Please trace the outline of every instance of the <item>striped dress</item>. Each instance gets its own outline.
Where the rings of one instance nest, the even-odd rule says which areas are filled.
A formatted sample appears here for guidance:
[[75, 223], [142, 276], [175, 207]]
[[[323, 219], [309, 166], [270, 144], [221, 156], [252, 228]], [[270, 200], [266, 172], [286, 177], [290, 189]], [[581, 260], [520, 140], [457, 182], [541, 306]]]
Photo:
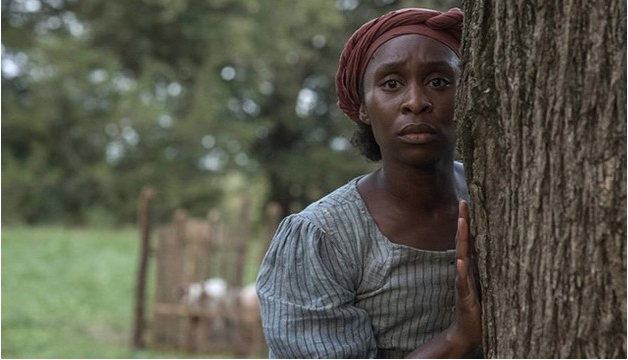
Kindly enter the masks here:
[[358, 192], [357, 178], [298, 213], [285, 218], [279, 226], [260, 268], [257, 281], [257, 289], [260, 300], [263, 327], [271, 358], [400, 358], [446, 329], [451, 322], [455, 300], [455, 250], [441, 251], [426, 251], [393, 243], [381, 233]]

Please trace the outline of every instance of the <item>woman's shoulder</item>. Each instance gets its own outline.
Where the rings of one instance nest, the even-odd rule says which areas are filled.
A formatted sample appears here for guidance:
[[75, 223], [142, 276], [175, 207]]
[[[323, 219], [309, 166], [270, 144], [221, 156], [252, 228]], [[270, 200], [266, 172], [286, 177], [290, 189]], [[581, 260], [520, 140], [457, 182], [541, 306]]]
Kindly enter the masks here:
[[292, 214], [283, 219], [277, 229], [265, 257], [264, 269], [280, 260], [285, 265], [288, 258], [295, 256], [299, 258], [317, 259], [325, 264], [352, 263], [359, 257], [359, 253], [362, 246], [358, 243], [365, 238], [359, 235], [366, 232], [364, 220], [357, 217], [364, 205], [360, 205], [361, 199], [356, 187], [356, 178], [297, 213]]
[[325, 246], [331, 246], [353, 252], [356, 247], [364, 247], [360, 243], [373, 236], [375, 225], [368, 213], [365, 205], [357, 189], [359, 177], [352, 180], [320, 199], [312, 203], [300, 212], [287, 216], [280, 224], [274, 237], [277, 242], [297, 243], [301, 246], [321, 246], [324, 242]]
[[296, 215], [319, 226], [324, 229], [332, 230], [341, 225], [352, 224], [357, 224], [359, 219], [364, 218], [366, 207], [357, 189], [357, 183], [360, 177], [353, 179], [322, 198], [312, 203]]

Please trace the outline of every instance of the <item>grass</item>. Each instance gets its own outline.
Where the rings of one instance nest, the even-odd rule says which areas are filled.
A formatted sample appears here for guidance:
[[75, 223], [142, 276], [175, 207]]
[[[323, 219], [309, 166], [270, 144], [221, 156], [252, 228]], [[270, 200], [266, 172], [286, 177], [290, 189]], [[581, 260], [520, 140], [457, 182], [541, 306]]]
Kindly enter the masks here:
[[[2, 231], [2, 260], [1, 345], [3, 358], [179, 358], [191, 356], [180, 353], [166, 353], [150, 350], [132, 350], [130, 346], [139, 242], [137, 231], [132, 228], [115, 230], [95, 229], [70, 229], [58, 227], [4, 227]], [[248, 266], [247, 279], [254, 279], [255, 266]]]

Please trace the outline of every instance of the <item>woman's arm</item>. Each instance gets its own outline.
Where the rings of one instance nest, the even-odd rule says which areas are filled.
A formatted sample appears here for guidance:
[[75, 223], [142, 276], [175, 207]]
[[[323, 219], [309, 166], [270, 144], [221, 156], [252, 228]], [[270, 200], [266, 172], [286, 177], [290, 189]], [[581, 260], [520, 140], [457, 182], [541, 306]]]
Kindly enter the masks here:
[[275, 236], [260, 268], [257, 284], [261, 307], [262, 323], [271, 358], [375, 358], [377, 354], [377, 346], [368, 313], [364, 310], [354, 306], [353, 273], [354, 266], [348, 266], [349, 261], [320, 228], [299, 216], [291, 216], [281, 224]]

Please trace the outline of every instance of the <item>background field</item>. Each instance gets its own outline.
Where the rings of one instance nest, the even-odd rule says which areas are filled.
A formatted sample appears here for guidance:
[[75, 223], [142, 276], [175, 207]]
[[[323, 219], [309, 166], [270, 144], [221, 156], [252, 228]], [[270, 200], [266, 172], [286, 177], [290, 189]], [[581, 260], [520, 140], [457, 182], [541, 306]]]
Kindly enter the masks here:
[[[179, 358], [192, 356], [181, 353], [164, 353], [150, 350], [134, 351], [130, 348], [135, 285], [139, 243], [137, 230], [129, 227], [120, 230], [52, 227], [2, 227], [2, 358]], [[254, 281], [257, 264], [252, 262], [247, 267], [246, 281]], [[229, 357], [229, 354], [219, 354], [215, 357]], [[148, 288], [148, 296], [152, 295], [152, 287]], [[151, 275], [155, 268], [151, 265]]]

